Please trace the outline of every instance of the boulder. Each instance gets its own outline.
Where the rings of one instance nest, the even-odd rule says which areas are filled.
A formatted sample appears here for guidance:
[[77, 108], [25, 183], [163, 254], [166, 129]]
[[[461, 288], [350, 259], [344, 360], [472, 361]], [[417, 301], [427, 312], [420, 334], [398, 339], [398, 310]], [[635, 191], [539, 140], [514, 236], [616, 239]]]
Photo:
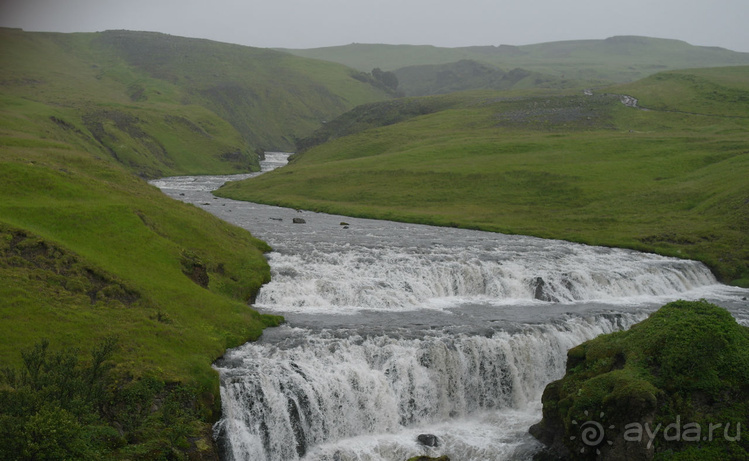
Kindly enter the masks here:
[[439, 439], [436, 435], [430, 434], [421, 434], [417, 436], [417, 441], [421, 444], [428, 447], [438, 447], [440, 444]]
[[603, 335], [569, 350], [565, 377], [547, 386], [543, 394], [543, 420], [530, 428], [530, 433], [548, 447], [536, 460], [637, 460], [668, 459], [678, 453], [678, 459], [711, 459], [732, 460], [749, 459], [749, 438], [741, 437], [740, 430], [749, 426], [749, 328], [738, 324], [728, 311], [705, 301], [677, 301], [664, 306], [645, 320], [626, 331]]
[[559, 302], [559, 298], [558, 298], [551, 293], [551, 289], [547, 287], [546, 281], [541, 277], [536, 277], [531, 283], [531, 289], [533, 292], [533, 297], [541, 301], [545, 301], [555, 303]]

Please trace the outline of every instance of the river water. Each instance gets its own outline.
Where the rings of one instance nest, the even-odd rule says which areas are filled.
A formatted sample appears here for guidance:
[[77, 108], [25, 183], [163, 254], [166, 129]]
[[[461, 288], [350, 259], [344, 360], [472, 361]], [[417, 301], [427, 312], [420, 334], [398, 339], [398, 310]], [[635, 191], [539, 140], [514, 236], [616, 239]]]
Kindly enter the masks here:
[[[171, 197], [193, 204], [250, 231], [274, 247], [268, 255], [273, 280], [262, 288], [254, 306], [258, 311], [285, 315], [285, 325], [266, 330], [261, 340], [230, 350], [214, 365], [221, 377], [223, 417], [214, 429], [226, 460], [375, 460], [400, 461], [416, 455], [447, 456], [454, 460], [528, 460], [541, 447], [528, 433], [528, 427], [541, 419], [541, 395], [547, 383], [563, 376], [567, 349], [598, 335], [627, 328], [667, 302], [678, 299], [706, 299], [728, 308], [741, 323], [749, 325], [748, 290], [720, 285], [702, 263], [630, 251], [518, 236], [344, 217], [215, 198], [210, 192], [225, 182], [254, 176], [250, 175], [163, 178], [152, 182]], [[268, 153], [262, 164], [264, 171], [285, 165], [287, 154]], [[423, 433], [437, 436], [438, 446], [429, 448], [416, 440]]]

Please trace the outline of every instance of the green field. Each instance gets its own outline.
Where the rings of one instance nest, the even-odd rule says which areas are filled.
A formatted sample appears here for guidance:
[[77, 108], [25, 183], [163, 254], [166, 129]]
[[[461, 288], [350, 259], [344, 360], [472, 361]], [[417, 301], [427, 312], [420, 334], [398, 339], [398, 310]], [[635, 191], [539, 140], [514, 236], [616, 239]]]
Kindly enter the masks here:
[[[336, 213], [530, 235], [650, 251], [705, 261], [723, 282], [749, 285], [749, 137], [749, 67], [665, 72], [631, 84], [600, 90], [595, 96], [476, 93], [370, 105], [334, 121], [319, 140], [331, 139], [297, 156], [289, 166], [253, 180], [228, 184], [216, 193], [221, 196]], [[392, 104], [416, 105], [428, 108], [396, 121], [388, 118]], [[624, 106], [616, 94], [634, 95], [647, 110]], [[377, 127], [377, 116], [384, 121]]]

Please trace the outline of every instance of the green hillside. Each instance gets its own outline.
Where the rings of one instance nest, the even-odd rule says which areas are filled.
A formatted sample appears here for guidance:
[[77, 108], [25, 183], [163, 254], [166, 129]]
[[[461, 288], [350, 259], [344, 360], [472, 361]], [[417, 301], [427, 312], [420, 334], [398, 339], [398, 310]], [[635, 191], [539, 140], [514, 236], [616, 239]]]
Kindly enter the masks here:
[[367, 44], [353, 44], [342, 46], [311, 49], [290, 49], [286, 51], [295, 55], [336, 62], [367, 72], [376, 67], [386, 71], [393, 71], [412, 66], [449, 64], [464, 60], [473, 60], [507, 71], [518, 68], [550, 75], [562, 79], [585, 82], [588, 86], [614, 82], [628, 82], [643, 78], [657, 72], [674, 69], [744, 65], [749, 64], [749, 53], [741, 53], [719, 48], [694, 46], [681, 41], [632, 36], [618, 36], [600, 40], [585, 40], [556, 42], [517, 46], [508, 45], [443, 48], [427, 46]]
[[[723, 281], [749, 285], [749, 140], [746, 136], [749, 119], [749, 67], [664, 72], [634, 83], [606, 89], [593, 95], [480, 93], [434, 97], [397, 102], [428, 109], [397, 121], [387, 117], [393, 103], [373, 104], [345, 115], [311, 139], [330, 140], [299, 155], [291, 165], [253, 180], [229, 184], [216, 193], [222, 196], [345, 214], [466, 227], [632, 248], [705, 261]], [[623, 105], [618, 94], [636, 96], [648, 111]]]
[[0, 109], [7, 113], [45, 112], [59, 120], [59, 125], [78, 136], [80, 146], [91, 152], [105, 152], [141, 176], [152, 177], [181, 173], [209, 173], [245, 171], [257, 166], [256, 150], [290, 150], [296, 138], [308, 135], [322, 123], [360, 104], [390, 98], [386, 92], [355, 78], [358, 73], [340, 65], [300, 58], [274, 51], [146, 32], [113, 31], [79, 34], [30, 33], [15, 29], [0, 29]]
[[397, 90], [408, 96], [424, 96], [480, 89], [495, 90], [507, 90], [529, 88], [567, 88], [579, 86], [580, 82], [573, 81], [516, 68], [507, 72], [487, 64], [470, 60], [462, 60], [454, 63], [431, 65], [410, 66], [398, 69], [393, 72], [398, 81]]
[[323, 122], [357, 105], [391, 97], [344, 66], [294, 57], [284, 53], [151, 33], [117, 31], [92, 34], [29, 33], [14, 29], [0, 30], [0, 330], [0, 459], [173, 459], [215, 457], [210, 425], [220, 413], [218, 377], [210, 365], [228, 349], [258, 337], [266, 326], [279, 324], [280, 318], [260, 315], [247, 305], [270, 276], [264, 253], [270, 248], [246, 232], [192, 206], [172, 200], [141, 179], [166, 175], [245, 172], [258, 168], [257, 150], [289, 148], [297, 137], [308, 135]]
[[[246, 305], [270, 275], [263, 253], [269, 248], [243, 230], [227, 224], [201, 210], [174, 201], [129, 172], [103, 152], [98, 157], [80, 148], [77, 132], [44, 114], [18, 114], [15, 120], [3, 114], [0, 145], [0, 338], [0, 459], [104, 459], [116, 451], [127, 459], [159, 459], [184, 449], [212, 452], [210, 422], [218, 416], [218, 379], [210, 364], [228, 348], [258, 337], [265, 326], [277, 324], [279, 319], [260, 316]], [[89, 355], [114, 342], [117, 346], [103, 367], [95, 366], [89, 379], [80, 366], [94, 367]], [[48, 340], [48, 359], [42, 360], [32, 349]], [[38, 133], [16, 131], [22, 126], [34, 127]], [[28, 441], [47, 441], [42, 446]], [[161, 402], [176, 402], [166, 407]]]

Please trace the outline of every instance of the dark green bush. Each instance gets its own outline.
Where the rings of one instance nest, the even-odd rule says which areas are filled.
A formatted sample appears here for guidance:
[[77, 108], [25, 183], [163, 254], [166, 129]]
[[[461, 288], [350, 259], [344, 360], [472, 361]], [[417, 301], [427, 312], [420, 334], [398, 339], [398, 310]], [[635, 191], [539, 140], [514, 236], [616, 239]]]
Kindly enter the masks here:
[[117, 349], [117, 339], [109, 337], [96, 344], [85, 362], [75, 348], [59, 352], [51, 352], [47, 339], [22, 352], [23, 366], [17, 369], [7, 368], [0, 371], [0, 460], [22, 460], [73, 459], [94, 460], [122, 455], [143, 459], [185, 459], [184, 452], [191, 448], [190, 439], [201, 435], [204, 424], [201, 420], [197, 392], [188, 386], [174, 383], [167, 384], [157, 378], [125, 379], [113, 376], [113, 355]]

